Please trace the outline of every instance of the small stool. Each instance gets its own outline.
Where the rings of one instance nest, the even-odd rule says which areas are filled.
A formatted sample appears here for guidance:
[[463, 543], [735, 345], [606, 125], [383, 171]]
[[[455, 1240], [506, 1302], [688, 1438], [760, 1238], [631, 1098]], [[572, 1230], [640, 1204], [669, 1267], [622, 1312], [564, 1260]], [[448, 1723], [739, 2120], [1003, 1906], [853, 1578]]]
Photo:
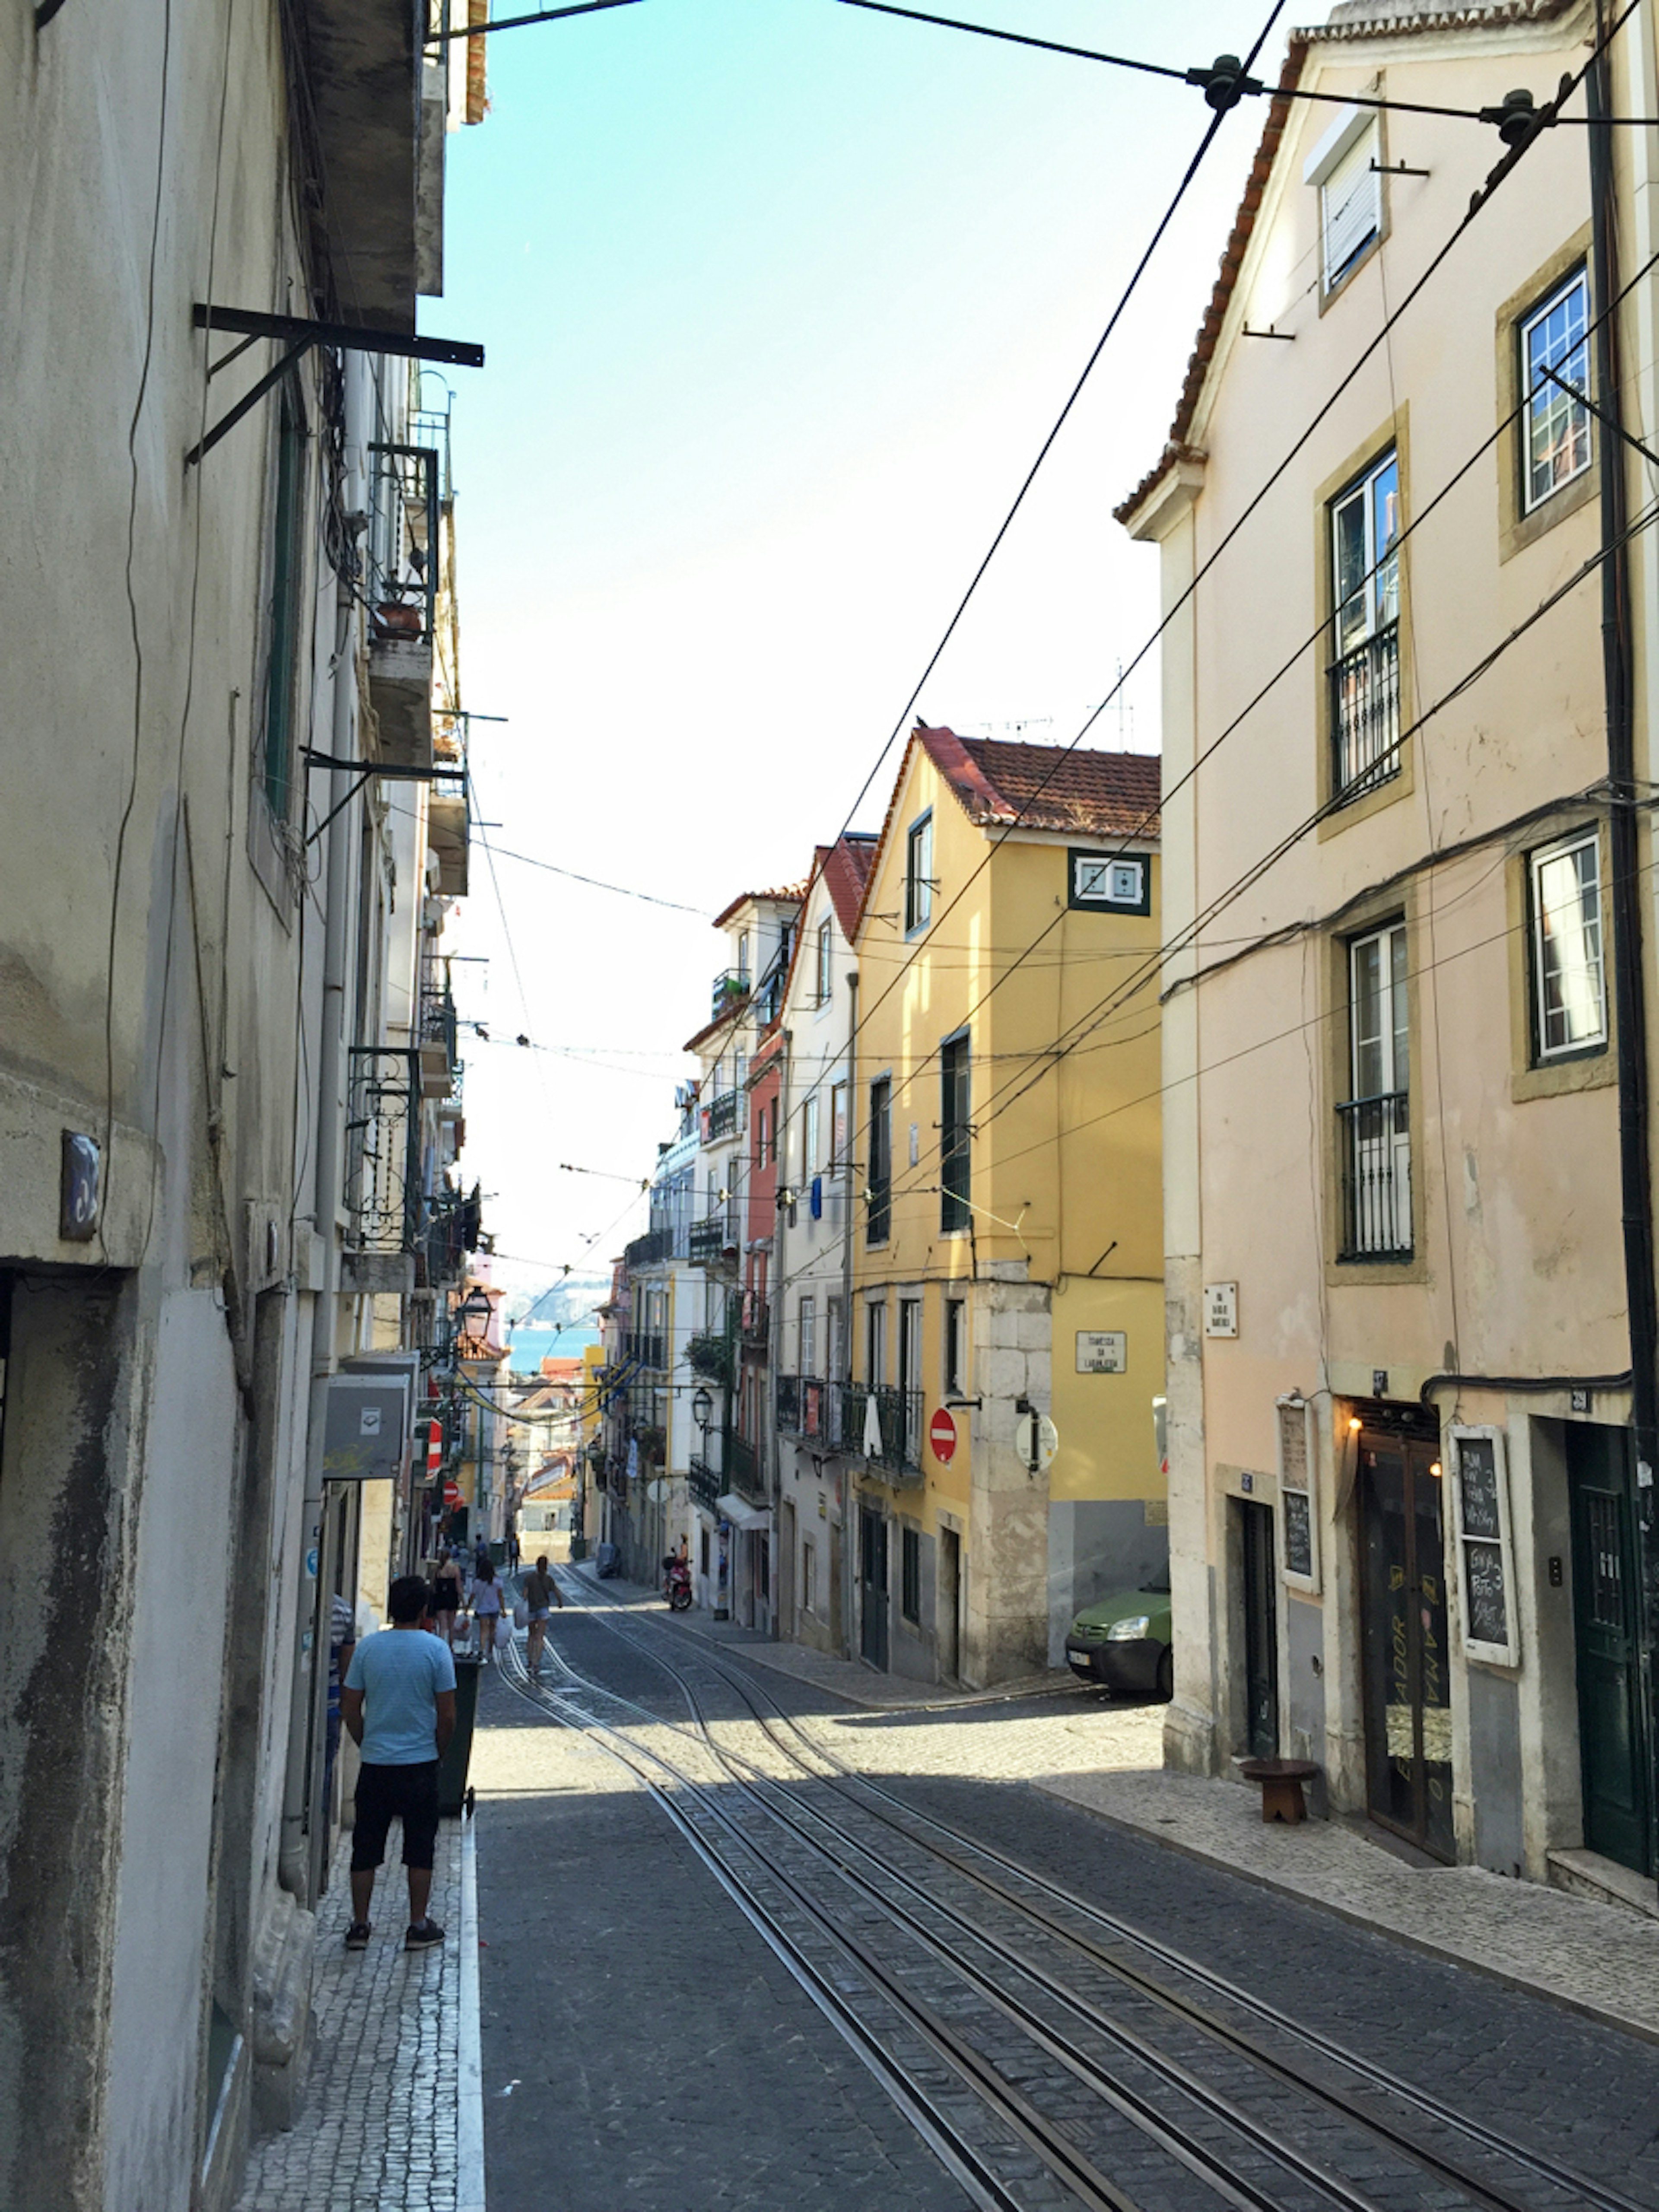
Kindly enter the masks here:
[[1277, 1758], [1242, 1761], [1238, 1771], [1244, 1780], [1261, 1783], [1262, 1790], [1262, 1816], [1264, 1822], [1280, 1821], [1291, 1825], [1301, 1823], [1308, 1818], [1303, 1784], [1316, 1777], [1320, 1770], [1316, 1764], [1307, 1761]]

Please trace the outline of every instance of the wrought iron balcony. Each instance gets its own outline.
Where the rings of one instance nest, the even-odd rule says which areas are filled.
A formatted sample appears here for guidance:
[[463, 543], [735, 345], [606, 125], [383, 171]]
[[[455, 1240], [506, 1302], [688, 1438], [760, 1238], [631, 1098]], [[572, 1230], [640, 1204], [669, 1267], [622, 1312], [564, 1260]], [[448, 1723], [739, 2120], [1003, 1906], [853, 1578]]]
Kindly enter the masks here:
[[744, 1299], [741, 1334], [744, 1346], [750, 1350], [764, 1350], [769, 1342], [771, 1310], [769, 1302], [749, 1292]]
[[1406, 1261], [1413, 1255], [1413, 1239], [1408, 1093], [1402, 1091], [1346, 1103], [1337, 1108], [1343, 1203], [1343, 1260]]
[[383, 756], [396, 765], [429, 769], [433, 763], [432, 691], [440, 547], [439, 454], [431, 448], [403, 444], [374, 444], [370, 447], [370, 519], [362, 553], [362, 592], [369, 611], [369, 683]]
[[1334, 794], [1343, 799], [1357, 796], [1382, 784], [1400, 771], [1400, 702], [1399, 634], [1396, 622], [1331, 665], [1328, 670]]
[[823, 1441], [833, 1450], [842, 1449], [841, 1408], [842, 1386], [811, 1376], [780, 1376], [777, 1379], [776, 1425], [780, 1431], [811, 1441]]
[[430, 1098], [447, 1097], [454, 1088], [459, 1070], [457, 1018], [453, 999], [446, 983], [423, 988], [420, 1002], [419, 1032], [422, 1096]]
[[688, 1243], [688, 1255], [692, 1265], [715, 1267], [721, 1263], [727, 1243], [732, 1241], [723, 1216], [694, 1224], [690, 1226]]
[[726, 1431], [724, 1455], [726, 1475], [728, 1484], [751, 1499], [760, 1502], [762, 1495], [758, 1456], [754, 1444], [734, 1429]]
[[745, 1000], [750, 994], [750, 981], [746, 970], [728, 969], [718, 973], [714, 980], [711, 998], [711, 1018], [718, 1018]]
[[700, 1455], [693, 1454], [689, 1462], [688, 1486], [692, 1504], [711, 1513], [715, 1510], [721, 1487], [720, 1477]]
[[421, 1225], [420, 1075], [418, 1051], [402, 1048], [353, 1046], [349, 1051], [350, 1081], [347, 1125], [346, 1203], [349, 1248], [363, 1253], [400, 1253], [414, 1250]]
[[624, 1249], [624, 1263], [629, 1272], [659, 1264], [673, 1255], [674, 1231], [671, 1227], [654, 1230], [629, 1243]]
[[732, 1337], [725, 1331], [708, 1331], [691, 1335], [686, 1342], [685, 1358], [694, 1372], [730, 1388], [734, 1379], [735, 1364]]
[[[840, 1430], [841, 1449], [865, 1459], [872, 1468], [880, 1468], [893, 1487], [911, 1486], [921, 1482], [922, 1391], [851, 1382], [840, 1386], [841, 1408]], [[877, 1435], [871, 1432], [869, 1409], [873, 1401]]]
[[665, 1358], [666, 1342], [665, 1334], [660, 1332], [640, 1332], [629, 1335], [627, 1345], [628, 1358], [637, 1367], [653, 1371], [664, 1371], [667, 1364]]
[[701, 1134], [703, 1144], [718, 1141], [736, 1133], [739, 1125], [740, 1096], [736, 1091], [729, 1091], [715, 1097], [703, 1111]]

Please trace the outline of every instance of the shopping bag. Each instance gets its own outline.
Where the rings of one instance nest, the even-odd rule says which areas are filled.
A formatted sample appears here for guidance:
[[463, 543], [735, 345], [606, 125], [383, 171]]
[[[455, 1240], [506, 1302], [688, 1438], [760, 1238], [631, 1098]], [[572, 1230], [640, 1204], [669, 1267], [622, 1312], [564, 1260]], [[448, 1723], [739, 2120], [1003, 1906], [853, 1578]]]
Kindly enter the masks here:
[[515, 1603], [513, 1609], [513, 1620], [514, 1626], [520, 1629], [526, 1629], [530, 1624], [529, 1607], [521, 1597]]
[[497, 1650], [505, 1650], [510, 1646], [513, 1639], [513, 1625], [504, 1615], [497, 1618], [495, 1632], [495, 1643]]

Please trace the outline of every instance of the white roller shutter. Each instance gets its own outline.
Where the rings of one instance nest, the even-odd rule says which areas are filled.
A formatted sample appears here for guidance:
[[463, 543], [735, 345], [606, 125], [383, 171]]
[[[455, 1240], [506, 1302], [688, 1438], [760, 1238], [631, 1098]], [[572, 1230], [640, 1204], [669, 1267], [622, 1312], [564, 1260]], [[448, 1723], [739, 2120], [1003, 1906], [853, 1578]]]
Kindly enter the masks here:
[[1371, 166], [1376, 156], [1377, 135], [1374, 125], [1363, 130], [1324, 179], [1320, 187], [1325, 289], [1329, 291], [1356, 257], [1379, 232], [1381, 222], [1381, 176]]

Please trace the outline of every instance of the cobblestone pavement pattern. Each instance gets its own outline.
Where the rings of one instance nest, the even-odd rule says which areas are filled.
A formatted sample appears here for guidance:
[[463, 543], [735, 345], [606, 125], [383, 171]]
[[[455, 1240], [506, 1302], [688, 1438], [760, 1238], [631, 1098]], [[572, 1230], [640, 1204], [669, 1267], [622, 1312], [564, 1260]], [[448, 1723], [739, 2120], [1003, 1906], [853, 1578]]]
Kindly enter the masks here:
[[295, 2126], [256, 2143], [235, 2212], [454, 2212], [458, 2194], [457, 2147], [459, 2000], [460, 1844], [459, 1823], [446, 1820], [441, 1827], [429, 1912], [449, 1933], [441, 1949], [408, 1954], [402, 1948], [408, 1908], [394, 1826], [390, 1862], [376, 1882], [374, 1936], [368, 1951], [348, 1954], [342, 1942], [348, 1910], [349, 1838], [343, 1838], [320, 1912], [314, 1988], [315, 2040], [305, 2098]]

